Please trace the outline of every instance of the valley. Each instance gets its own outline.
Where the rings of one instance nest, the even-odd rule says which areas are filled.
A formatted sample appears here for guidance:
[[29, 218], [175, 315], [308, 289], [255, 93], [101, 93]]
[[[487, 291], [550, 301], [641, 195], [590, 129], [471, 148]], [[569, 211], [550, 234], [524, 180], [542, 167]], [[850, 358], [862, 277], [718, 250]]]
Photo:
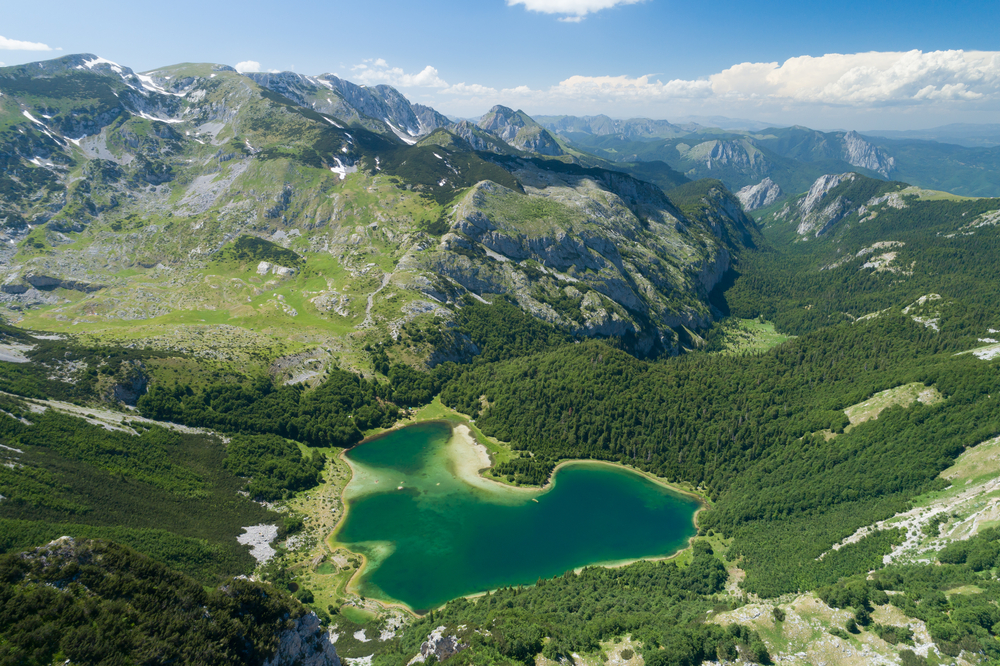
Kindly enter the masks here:
[[[0, 70], [0, 510], [0, 663], [132, 663], [148, 644], [182, 662], [211, 641], [202, 663], [263, 663], [307, 643], [320, 663], [377, 666], [430, 663], [544, 666], [559, 664], [697, 665], [715, 663], [988, 664], [1000, 659], [1000, 494], [997, 272], [1000, 250], [997, 148], [796, 127], [737, 130], [645, 119], [537, 115], [497, 104], [477, 121], [451, 119], [387, 86], [360, 86], [332, 74], [239, 72], [225, 65], [182, 64], [139, 73], [95, 55], [71, 55]], [[129, 638], [87, 653], [89, 630], [113, 636], [116, 608], [130, 618]], [[159, 631], [163, 627], [195, 627], [187, 640]]]

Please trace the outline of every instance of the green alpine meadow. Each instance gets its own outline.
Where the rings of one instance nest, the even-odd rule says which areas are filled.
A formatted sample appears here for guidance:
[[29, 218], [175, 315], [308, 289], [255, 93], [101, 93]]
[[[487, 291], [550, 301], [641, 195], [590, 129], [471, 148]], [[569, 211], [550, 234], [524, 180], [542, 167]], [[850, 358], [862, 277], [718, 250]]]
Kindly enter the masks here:
[[[969, 122], [905, 130], [925, 103], [992, 109], [999, 56], [979, 51], [814, 55], [784, 64], [749, 63], [691, 80], [569, 75], [553, 86], [490, 87], [429, 66], [412, 74], [375, 57], [316, 76], [259, 64], [181, 63], [142, 71], [69, 48], [51, 58], [0, 67], [0, 664], [253, 664], [263, 666], [696, 666], [736, 664], [1000, 665], [1000, 142], [995, 125]], [[605, 97], [623, 106], [684, 93], [685, 104], [734, 104], [733, 112], [767, 119], [810, 108], [820, 129], [709, 114], [668, 120], [607, 115]], [[501, 10], [571, 30], [608, 29], [629, 12], [660, 12], [656, 1], [593, 7], [508, 2]], [[47, 50], [47, 44], [0, 37], [0, 53]], [[864, 106], [850, 127], [843, 130], [833, 111]], [[903, 123], [881, 132], [861, 130], [871, 117]]]

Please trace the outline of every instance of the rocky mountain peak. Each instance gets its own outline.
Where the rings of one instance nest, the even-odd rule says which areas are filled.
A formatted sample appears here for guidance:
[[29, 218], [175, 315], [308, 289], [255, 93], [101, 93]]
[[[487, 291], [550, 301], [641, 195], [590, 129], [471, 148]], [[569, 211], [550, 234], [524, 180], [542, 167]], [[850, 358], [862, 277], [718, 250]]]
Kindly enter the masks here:
[[886, 152], [870, 143], [854, 130], [844, 134], [844, 159], [853, 166], [869, 169], [886, 177], [896, 168], [895, 159]]
[[548, 131], [522, 111], [514, 111], [508, 107], [497, 105], [481, 118], [477, 125], [481, 129], [490, 133], [516, 149], [552, 156], [565, 154], [555, 139]]
[[745, 210], [749, 212], [768, 206], [775, 202], [783, 193], [780, 187], [768, 177], [757, 184], [746, 186], [734, 194], [739, 200]]
[[479, 120], [478, 127], [494, 134], [507, 143], [511, 143], [519, 130], [526, 126], [524, 119], [520, 114], [507, 107], [500, 105], [496, 105]]
[[819, 177], [810, 188], [805, 197], [799, 204], [800, 209], [803, 215], [808, 215], [814, 212], [827, 194], [830, 191], [845, 181], [856, 179], [856, 174], [852, 173], [845, 173], [843, 174], [829, 174]]

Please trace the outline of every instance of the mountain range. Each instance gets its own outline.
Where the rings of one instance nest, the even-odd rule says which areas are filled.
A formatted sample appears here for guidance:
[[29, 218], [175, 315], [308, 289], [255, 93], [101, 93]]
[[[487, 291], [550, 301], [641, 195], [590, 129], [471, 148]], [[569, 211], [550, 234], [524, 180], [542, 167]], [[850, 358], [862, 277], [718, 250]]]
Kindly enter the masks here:
[[[13, 305], [48, 305], [46, 316], [73, 321], [145, 321], [207, 306], [174, 293], [166, 286], [205, 270], [227, 273], [216, 259], [227, 245], [243, 235], [257, 237], [311, 259], [302, 277], [280, 274], [276, 282], [296, 292], [294, 312], [354, 325], [395, 328], [420, 312], [447, 312], [466, 295], [505, 294], [534, 315], [589, 335], [627, 335], [643, 353], [678, 349], [678, 330], [704, 327], [712, 319], [706, 296], [727, 269], [736, 246], [750, 241], [754, 226], [725, 188], [707, 188], [703, 197], [722, 213], [709, 222], [681, 211], [661, 190], [600, 159], [579, 160], [566, 153], [554, 136], [525, 114], [496, 106], [477, 123], [451, 123], [431, 109], [411, 104], [390, 87], [363, 88], [330, 76], [240, 74], [225, 65], [177, 65], [140, 75], [95, 56], [81, 55], [0, 71], [3, 110], [0, 150], [7, 168], [4, 175], [5, 298]], [[265, 316], [269, 300], [250, 281], [258, 266], [248, 264], [231, 275], [244, 285], [235, 299], [210, 303], [238, 318]], [[42, 286], [74, 284], [87, 300], [60, 303]], [[322, 277], [326, 284], [304, 293], [296, 281]], [[660, 169], [677, 184], [686, 180], [668, 169]]]
[[[820, 175], [855, 169], [869, 176], [902, 180], [930, 189], [939, 189], [966, 196], [997, 196], [1000, 192], [1000, 148], [990, 142], [990, 126], [977, 126], [967, 129], [969, 136], [983, 137], [970, 145], [945, 142], [949, 134], [892, 133], [864, 134], [853, 131], [824, 132], [798, 126], [737, 131], [700, 127], [674, 126], [669, 130], [644, 130], [652, 121], [639, 120], [619, 121], [618, 128], [597, 119], [562, 117], [547, 122], [546, 127], [561, 136], [570, 144], [612, 161], [623, 163], [660, 160], [692, 179], [716, 177], [734, 190], [760, 183], [765, 178], [770, 178], [786, 192], [803, 192]], [[943, 141], [925, 140], [934, 137]]]
[[[943, 128], [919, 137], [729, 122], [537, 116], [498, 104], [478, 119], [453, 120], [387, 86], [360, 86], [329, 74], [241, 73], [226, 65], [182, 63], [142, 73], [85, 53], [0, 70], [0, 563], [0, 663], [224, 663], [398, 666], [439, 661], [461, 664], [643, 663], [652, 666], [716, 663], [987, 663], [1000, 658], [998, 490], [1000, 435], [996, 272], [1000, 258], [999, 149], [985, 129]], [[631, 468], [701, 504], [688, 546], [666, 560], [585, 569], [448, 603], [422, 616], [358, 593], [358, 574], [375, 564], [335, 540], [351, 500], [346, 449], [392, 429], [430, 421], [455, 427], [457, 449], [474, 443], [484, 484], [544, 486], [562, 463], [586, 459]], [[393, 480], [375, 493], [420, 503], [420, 494]], [[595, 524], [587, 538], [614, 539], [616, 524]], [[497, 541], [518, 526], [497, 526]]]

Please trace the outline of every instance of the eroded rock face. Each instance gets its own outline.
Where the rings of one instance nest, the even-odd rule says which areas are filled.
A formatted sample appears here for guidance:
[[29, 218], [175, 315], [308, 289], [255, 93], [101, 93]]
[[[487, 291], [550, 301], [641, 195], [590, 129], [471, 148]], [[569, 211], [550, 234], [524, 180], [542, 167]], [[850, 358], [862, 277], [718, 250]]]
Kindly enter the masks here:
[[800, 202], [798, 206], [801, 218], [796, 231], [800, 235], [821, 235], [839, 221], [851, 213], [851, 205], [841, 196], [829, 201], [825, 198], [829, 192], [844, 182], [854, 180], [857, 176], [853, 173], [837, 174], [830, 174], [822, 176], [815, 181], [807, 194]]
[[123, 362], [111, 388], [113, 398], [127, 405], [135, 406], [139, 398], [146, 393], [148, 381], [142, 361], [134, 360], [129, 362]]
[[851, 131], [844, 135], [844, 159], [853, 166], [869, 169], [887, 177], [895, 170], [895, 159], [883, 150], [871, 144], [855, 131]]
[[441, 626], [435, 629], [421, 645], [420, 654], [411, 659], [407, 666], [418, 663], [423, 663], [433, 655], [439, 663], [469, 647], [453, 635], [443, 635], [447, 627]]
[[783, 193], [780, 187], [768, 177], [756, 185], [746, 186], [734, 194], [740, 201], [744, 209], [749, 212], [769, 206], [779, 199]]
[[[730, 266], [731, 258], [727, 245], [734, 239], [746, 245], [747, 230], [753, 226], [734, 197], [717, 187], [708, 192], [704, 204], [712, 213], [701, 222], [686, 218], [659, 189], [621, 174], [591, 175], [552, 174], [527, 163], [515, 172], [527, 195], [488, 181], [479, 182], [453, 210], [451, 229], [435, 246], [415, 248], [398, 265], [403, 269], [436, 274], [476, 296], [506, 295], [535, 317], [566, 327], [581, 336], [623, 336], [636, 354], [678, 350], [675, 328], [702, 328], [712, 320], [707, 295]], [[440, 300], [443, 294], [436, 288], [433, 297]]]
[[264, 666], [341, 666], [341, 661], [331, 640], [329, 631], [323, 628], [316, 613], [310, 613], [296, 620], [293, 628], [283, 631], [279, 636], [279, 648], [273, 657], [264, 662]]

